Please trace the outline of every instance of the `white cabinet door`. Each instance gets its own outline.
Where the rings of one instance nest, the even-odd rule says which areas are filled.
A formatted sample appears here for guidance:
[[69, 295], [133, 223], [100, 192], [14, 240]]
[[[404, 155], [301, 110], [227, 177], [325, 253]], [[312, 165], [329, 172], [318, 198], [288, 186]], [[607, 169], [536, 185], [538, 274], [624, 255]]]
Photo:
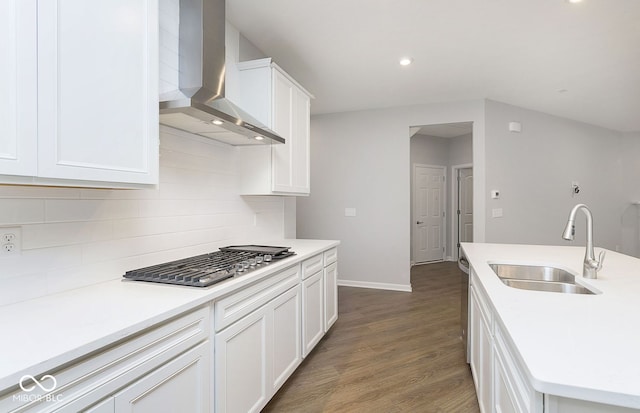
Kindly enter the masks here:
[[241, 172], [241, 181], [242, 193], [248, 195], [308, 195], [310, 191], [310, 141], [309, 123], [310, 119], [310, 95], [270, 59], [261, 59], [253, 61], [239, 63], [242, 93], [239, 105], [285, 139], [286, 144], [272, 144], [270, 150], [270, 156], [264, 156], [267, 148], [254, 147], [238, 148], [247, 162]]
[[292, 149], [296, 138], [293, 134], [293, 107], [294, 85], [278, 70], [272, 70], [273, 100], [273, 130], [285, 139], [285, 144], [272, 145], [272, 190], [275, 192], [290, 192], [292, 188], [293, 170], [293, 153]]
[[83, 410], [82, 413], [115, 413], [115, 401], [114, 397], [109, 397], [109, 398], [86, 410]]
[[175, 412], [205, 412], [210, 410], [210, 355], [211, 351], [209, 341], [205, 341], [174, 359], [121, 391], [114, 396], [116, 413], [134, 412], [139, 413]]
[[305, 194], [309, 194], [309, 138], [310, 100], [308, 95], [298, 88], [283, 74], [277, 70], [273, 70], [273, 83], [274, 87], [273, 106], [273, 129], [286, 139], [285, 145], [272, 145], [273, 179], [273, 191]]
[[310, 194], [310, 98], [306, 93], [296, 88], [293, 94], [292, 145], [290, 149], [292, 153], [291, 156], [291, 191], [302, 194]]
[[492, 398], [493, 392], [492, 367], [492, 341], [490, 331], [482, 314], [482, 308], [473, 285], [472, 284], [469, 293], [470, 323], [469, 330], [470, 338], [470, 364], [476, 388], [476, 391], [481, 412], [486, 413], [492, 412]]
[[224, 413], [247, 412], [257, 412], [268, 402], [268, 381], [267, 377], [269, 333], [267, 311], [266, 307], [262, 307], [218, 333], [215, 338], [215, 392], [216, 412]]
[[37, 9], [35, 0], [5, 0], [0, 3], [0, 120], [0, 174], [34, 176], [37, 171], [36, 143], [37, 135], [37, 27]]
[[273, 327], [272, 364], [272, 395], [276, 392], [299, 365], [302, 359], [301, 348], [301, 324], [300, 320], [301, 306], [301, 301], [300, 286], [298, 285], [275, 299], [270, 305], [273, 317], [272, 322]]
[[499, 357], [495, 357], [494, 382], [494, 391], [495, 409], [496, 413], [518, 413], [523, 411], [519, 409], [514, 399], [513, 392], [507, 380], [507, 374], [503, 365]]
[[302, 281], [302, 305], [303, 303], [302, 318], [303, 357], [307, 356], [324, 335], [324, 294], [323, 271], [317, 273]]
[[338, 307], [337, 284], [337, 263], [333, 263], [324, 268], [324, 301], [325, 307], [324, 326], [324, 330], [326, 333], [338, 318]]
[[150, 184], [157, 183], [158, 141], [158, 30], [157, 0], [59, 0], [38, 2], [38, 118], [38, 176], [48, 178]]

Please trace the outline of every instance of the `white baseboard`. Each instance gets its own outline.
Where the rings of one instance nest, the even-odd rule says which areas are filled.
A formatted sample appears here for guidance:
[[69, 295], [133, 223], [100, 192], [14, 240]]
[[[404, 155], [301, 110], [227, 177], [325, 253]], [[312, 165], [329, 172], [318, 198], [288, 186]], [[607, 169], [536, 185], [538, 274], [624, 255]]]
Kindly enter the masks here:
[[344, 280], [338, 279], [337, 282], [338, 286], [342, 286], [362, 288], [366, 288], [386, 290], [408, 292], [412, 292], [412, 288], [410, 284], [408, 285], [397, 284], [383, 283], [369, 282], [348, 280]]
[[445, 259], [445, 261], [449, 261], [451, 262], [458, 261], [456, 260], [451, 256], [446, 256]]

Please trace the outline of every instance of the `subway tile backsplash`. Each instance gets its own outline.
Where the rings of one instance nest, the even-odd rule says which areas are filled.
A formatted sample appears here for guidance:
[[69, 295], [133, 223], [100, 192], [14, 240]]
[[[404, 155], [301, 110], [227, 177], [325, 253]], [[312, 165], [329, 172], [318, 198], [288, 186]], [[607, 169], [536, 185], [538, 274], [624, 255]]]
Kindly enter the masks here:
[[161, 126], [160, 167], [160, 183], [157, 189], [141, 190], [115, 190], [14, 186], [0, 186], [0, 226], [22, 226], [22, 255], [0, 256], [0, 306], [122, 277], [127, 270], [215, 250], [221, 246], [248, 239], [284, 238], [284, 197], [243, 197], [239, 195], [237, 169], [242, 164], [234, 147]]

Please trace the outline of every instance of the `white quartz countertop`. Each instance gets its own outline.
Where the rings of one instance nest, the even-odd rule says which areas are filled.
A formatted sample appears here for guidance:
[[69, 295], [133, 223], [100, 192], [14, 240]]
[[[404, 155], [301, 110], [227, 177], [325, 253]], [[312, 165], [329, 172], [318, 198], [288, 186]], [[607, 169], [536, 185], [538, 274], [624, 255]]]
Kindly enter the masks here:
[[[531, 383], [537, 391], [554, 395], [640, 409], [640, 259], [608, 251], [597, 279], [582, 278], [582, 266], [585, 247], [517, 245], [466, 243], [461, 247], [490, 299], [497, 318], [501, 321], [517, 350], [520, 359], [526, 368]], [[549, 265], [567, 270], [577, 276], [575, 281], [600, 293], [595, 295], [568, 294], [521, 290], [505, 286], [487, 264], [497, 263]], [[596, 247], [596, 255], [602, 250]]]
[[249, 285], [278, 271], [338, 245], [339, 241], [279, 239], [261, 245], [286, 245], [296, 252], [295, 256], [279, 261], [274, 261], [266, 267], [206, 288], [198, 288], [130, 281], [119, 279], [27, 301], [0, 307], [0, 325], [2, 329], [2, 338], [0, 342], [0, 391], [16, 386], [22, 376], [27, 374], [35, 376], [159, 323]]

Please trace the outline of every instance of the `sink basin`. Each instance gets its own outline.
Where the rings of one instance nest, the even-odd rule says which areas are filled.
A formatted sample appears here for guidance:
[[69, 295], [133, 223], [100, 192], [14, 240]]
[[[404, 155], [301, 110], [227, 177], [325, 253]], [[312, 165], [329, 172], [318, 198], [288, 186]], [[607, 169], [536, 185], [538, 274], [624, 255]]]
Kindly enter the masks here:
[[577, 294], [596, 294], [582, 285], [576, 284], [574, 275], [564, 270], [558, 268], [547, 266], [523, 265], [501, 264], [490, 264], [490, 267], [503, 283], [509, 287], [528, 290]]

